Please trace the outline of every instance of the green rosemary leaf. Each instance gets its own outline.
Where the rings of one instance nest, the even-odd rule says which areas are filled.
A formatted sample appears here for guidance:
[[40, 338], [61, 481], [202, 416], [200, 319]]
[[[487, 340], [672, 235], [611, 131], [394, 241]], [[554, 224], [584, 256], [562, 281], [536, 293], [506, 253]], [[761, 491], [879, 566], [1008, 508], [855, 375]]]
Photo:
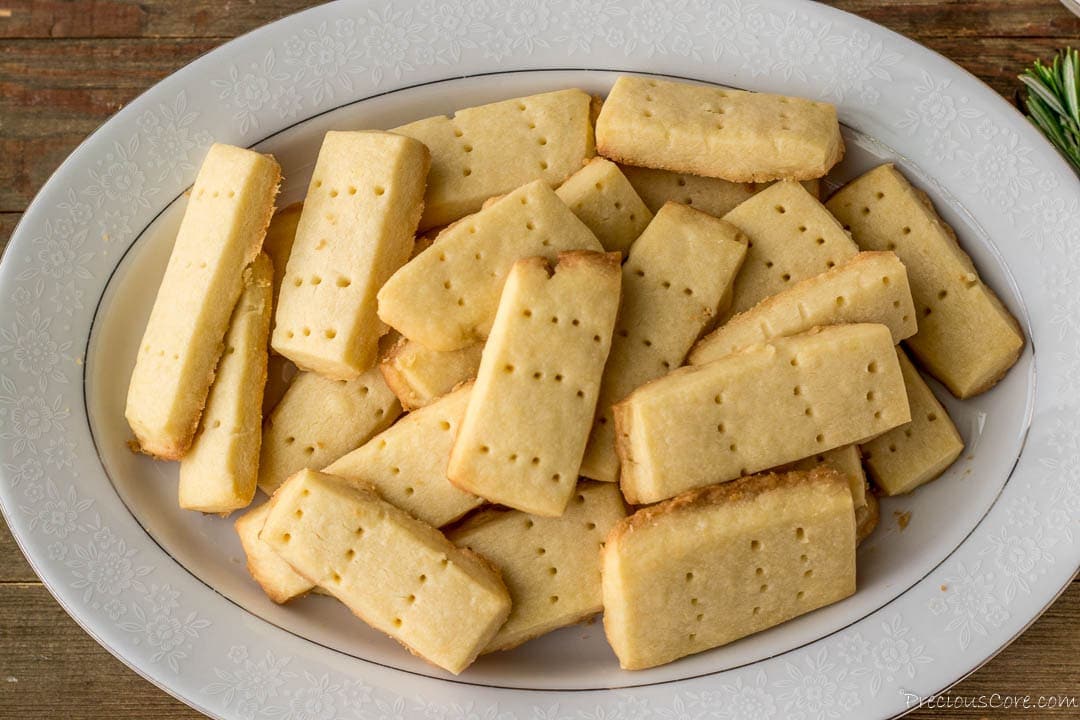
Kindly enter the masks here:
[[1024, 103], [1029, 118], [1075, 167], [1080, 171], [1080, 53], [1071, 47], [1059, 52], [1048, 65], [1037, 59], [1019, 78], [1028, 92]]

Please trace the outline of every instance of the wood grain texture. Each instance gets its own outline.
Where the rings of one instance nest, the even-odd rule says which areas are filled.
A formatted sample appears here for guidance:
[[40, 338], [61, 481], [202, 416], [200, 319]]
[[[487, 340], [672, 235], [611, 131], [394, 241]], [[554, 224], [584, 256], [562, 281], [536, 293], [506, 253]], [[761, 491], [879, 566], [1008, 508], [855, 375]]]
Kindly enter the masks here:
[[[0, 17], [0, 245], [2, 250], [32, 196], [71, 150], [106, 119], [155, 82], [227, 39], [311, 5], [297, 0], [187, 0], [0, 0], [0, 10], [10, 9], [10, 17]], [[0, 718], [153, 718], [167, 720], [203, 717], [137, 676], [95, 643], [63, 611], [40, 584], [5, 527], [0, 527]], [[1080, 22], [1053, 0], [831, 0], [830, 5], [860, 14], [917, 40], [953, 59], [1011, 99], [1017, 85], [1015, 75], [1036, 56], [1046, 57], [1065, 43], [1080, 45]], [[956, 695], [970, 697], [993, 693], [1038, 696], [1080, 691], [1080, 582], [1075, 582], [1039, 621], [997, 657], [954, 689]], [[907, 717], [917, 720], [946, 717], [960, 718], [1031, 719], [1036, 713], [975, 710], [919, 711]], [[1080, 718], [1080, 709], [1046, 714], [1048, 718]]]

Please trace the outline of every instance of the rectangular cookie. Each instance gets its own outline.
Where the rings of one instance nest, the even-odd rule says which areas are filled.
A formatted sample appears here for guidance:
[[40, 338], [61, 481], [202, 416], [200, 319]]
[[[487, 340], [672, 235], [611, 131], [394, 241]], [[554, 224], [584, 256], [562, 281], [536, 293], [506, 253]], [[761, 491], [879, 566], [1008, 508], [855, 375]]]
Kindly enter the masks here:
[[896, 495], [909, 492], [941, 475], [962, 454], [964, 442], [947, 412], [903, 351], [898, 348], [899, 361], [905, 384], [912, 417], [911, 422], [893, 429], [862, 445], [864, 459], [875, 484], [887, 495]]
[[263, 245], [263, 251], [269, 256], [273, 266], [273, 307], [277, 307], [281, 287], [285, 276], [287, 264], [290, 257], [303, 207], [303, 202], [295, 202], [277, 211], [272, 218], [268, 227]]
[[756, 343], [766, 342], [772, 338], [797, 334], [818, 326], [848, 323], [879, 323], [888, 326], [896, 344], [917, 332], [914, 308], [905, 265], [891, 252], [863, 252], [825, 272], [798, 282], [733, 317], [696, 343], [688, 358], [690, 364], [704, 364]]
[[839, 223], [817, 199], [809, 194], [800, 184], [792, 182], [778, 182], [744, 202], [723, 217], [744, 232], [750, 240], [747, 258], [735, 284], [733, 302], [727, 317], [748, 310], [762, 300], [783, 291], [798, 281], [820, 274], [854, 257], [859, 249]]
[[572, 495], [595, 410], [603, 369], [609, 350], [620, 294], [619, 253], [564, 252], [553, 269], [544, 258], [535, 257], [517, 261], [509, 273], [462, 425], [451, 453], [448, 474], [451, 482], [464, 490], [497, 503], [537, 515], [559, 516]]
[[448, 533], [448, 538], [457, 545], [478, 553], [492, 562], [499, 570], [511, 596], [512, 610], [506, 622], [483, 652], [507, 650], [559, 628], [586, 620], [602, 610], [600, 570], [600, 550], [610, 529], [627, 514], [618, 486], [581, 481], [573, 499], [560, 517], [553, 518], [530, 515], [519, 511], [492, 509], [479, 512]]
[[306, 469], [291, 477], [274, 496], [260, 538], [300, 574], [338, 599], [367, 624], [397, 640], [415, 654], [455, 675], [463, 671], [491, 641], [510, 613], [510, 597], [496, 569], [478, 555], [455, 547], [442, 533], [380, 498], [373, 490]]
[[163, 459], [178, 460], [188, 451], [196, 431], [220, 355], [233, 308], [243, 288], [242, 273], [259, 252], [271, 217], [280, 179], [280, 168], [274, 158], [233, 146], [214, 144], [209, 150], [190, 193], [186, 209], [141, 342], [129, 386], [125, 414], [141, 451]]
[[355, 482], [371, 485], [384, 499], [434, 527], [440, 527], [456, 520], [483, 503], [482, 499], [458, 489], [446, 477], [448, 459], [470, 395], [471, 386], [466, 385], [423, 408], [407, 414], [399, 421], [354, 450], [339, 458], [324, 468], [323, 472]]
[[487, 198], [507, 193], [533, 180], [540, 180], [550, 187], [556, 186], [581, 167], [595, 152], [591, 115], [592, 98], [582, 90], [567, 89], [458, 110], [453, 117], [439, 116], [419, 120], [391, 130], [424, 143], [431, 150], [431, 164], [420, 231], [450, 223], [479, 210]]
[[376, 363], [378, 339], [384, 331], [378, 321], [376, 296], [385, 281], [408, 260], [421, 211], [429, 161], [429, 151], [418, 141], [386, 132], [327, 132], [314, 169], [297, 230], [277, 308], [272, 339], [273, 349], [303, 368], [336, 380], [354, 380]]
[[621, 485], [627, 500], [635, 505], [656, 502], [691, 488], [729, 480], [849, 444], [862, 442], [911, 420], [902, 378], [889, 329], [879, 324], [852, 324], [823, 327], [800, 335], [775, 339], [704, 365], [685, 367], [643, 386], [614, 407], [617, 448], [621, 465]]
[[596, 124], [597, 153], [620, 163], [741, 182], [760, 182], [781, 179], [803, 180], [823, 177], [844, 155], [844, 146], [834, 105], [805, 99], [633, 76], [619, 76], [601, 109]]
[[856, 536], [855, 515], [846, 479], [830, 467], [813, 470], [763, 474], [687, 492], [663, 503], [641, 510], [618, 524], [607, 537], [602, 556], [602, 581], [605, 633], [623, 669], [633, 670], [653, 667], [751, 635], [852, 595], [856, 588]]
[[773, 470], [775, 472], [781, 472], [793, 470], [810, 470], [824, 465], [834, 468], [848, 480], [854, 507], [858, 510], [865, 507], [868, 501], [867, 481], [859, 448], [856, 444], [849, 444], [790, 463]]
[[573, 213], [592, 231], [606, 251], [618, 251], [625, 255], [631, 244], [642, 232], [652, 219], [652, 213], [617, 166], [606, 159], [596, 157], [571, 176], [556, 190], [556, 194], [568, 205]]
[[[722, 217], [741, 203], [767, 187], [771, 183], [735, 183], [721, 179], [622, 164], [620, 169], [648, 208], [655, 213], [667, 202], [672, 201], [681, 203], [718, 217]], [[801, 183], [814, 198], [819, 197], [820, 180], [812, 179]]]
[[523, 257], [541, 256], [553, 261], [559, 252], [578, 249], [601, 251], [600, 242], [543, 181], [536, 181], [517, 189], [443, 231], [432, 246], [399, 270], [386, 282], [378, 296], [380, 319], [407, 337], [433, 350], [447, 351], [461, 349], [484, 339], [490, 331], [506, 276], [514, 262]]
[[273, 602], [281, 604], [312, 591], [315, 587], [313, 583], [297, 572], [259, 537], [270, 509], [270, 503], [266, 502], [246, 512], [236, 519], [234, 526], [246, 557], [246, 566], [249, 573]]
[[861, 248], [894, 251], [907, 267], [920, 331], [906, 342], [921, 364], [959, 398], [971, 397], [989, 389], [1015, 364], [1024, 346], [1023, 330], [991, 289], [983, 283], [969, 256], [961, 248], [951, 227], [940, 218], [926, 194], [913, 187], [891, 163], [877, 167], [843, 187], [828, 202], [828, 207], [850, 232]]
[[483, 344], [477, 343], [457, 350], [443, 352], [432, 350], [415, 341], [399, 336], [385, 356], [381, 359], [379, 367], [387, 383], [406, 410], [414, 410], [425, 406], [447, 393], [464, 381], [475, 378], [479, 367]]
[[401, 412], [400, 404], [385, 382], [379, 370], [375, 367], [352, 381], [331, 380], [314, 373], [301, 373], [294, 380], [264, 424], [259, 464], [259, 488], [270, 495], [290, 476], [302, 468], [320, 469], [366, 442], [391, 424]]
[[261, 252], [244, 272], [244, 288], [234, 310], [224, 341], [225, 347], [209, 392], [198, 432], [189, 451], [180, 462], [178, 491], [179, 507], [208, 513], [226, 513], [249, 506], [256, 490], [261, 437], [263, 392], [267, 375], [267, 340], [269, 331], [273, 269], [269, 257]]
[[602, 380], [597, 411], [579, 474], [610, 483], [618, 480], [619, 464], [615, 449], [615, 434], [611, 407], [641, 385], [682, 365], [686, 352], [721, 309], [723, 301], [730, 298], [731, 286], [747, 252], [745, 236], [725, 221], [677, 203], [667, 203], [632, 247], [622, 270], [622, 296], [620, 310]]
[[439, 531], [378, 497], [375, 491], [329, 475], [303, 470], [289, 479], [269, 502], [270, 510], [259, 537], [300, 574], [342, 602], [362, 621], [396, 640], [428, 662], [456, 675], [473, 663], [510, 614], [510, 597], [498, 573], [485, 559], [455, 546]]

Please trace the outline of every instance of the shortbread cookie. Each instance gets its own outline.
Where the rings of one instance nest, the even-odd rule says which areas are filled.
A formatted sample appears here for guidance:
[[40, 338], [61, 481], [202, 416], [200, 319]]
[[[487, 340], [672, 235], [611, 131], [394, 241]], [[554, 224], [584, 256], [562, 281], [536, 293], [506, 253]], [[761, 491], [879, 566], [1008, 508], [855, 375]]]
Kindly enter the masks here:
[[898, 349], [899, 361], [906, 387], [912, 418], [911, 422], [896, 428], [864, 444], [862, 448], [867, 467], [876, 485], [888, 496], [906, 493], [938, 477], [959, 457], [964, 447], [964, 442], [947, 412], [903, 351]]
[[475, 214], [456, 223], [444, 231], [433, 245], [394, 274], [379, 293], [379, 318], [407, 337], [433, 350], [447, 351], [461, 349], [484, 339], [490, 331], [503, 284], [513, 263], [524, 257], [541, 256], [553, 261], [560, 251], [579, 249], [598, 251], [602, 249], [597, 239], [544, 182], [537, 181], [517, 189]]
[[762, 300], [786, 289], [796, 282], [822, 273], [854, 257], [859, 249], [834, 217], [797, 182], [778, 182], [744, 202], [723, 217], [744, 232], [750, 240], [750, 248], [743, 268], [736, 282], [730, 315], [748, 310]]
[[830, 210], [850, 230], [857, 243], [865, 249], [894, 251], [907, 267], [918, 317], [919, 333], [906, 342], [922, 365], [961, 399], [989, 390], [1016, 363], [1025, 343], [1021, 327], [990, 288], [982, 282], [969, 256], [962, 250], [951, 227], [939, 217], [928, 197], [913, 187], [891, 163], [877, 167], [844, 187], [827, 202]]
[[407, 411], [423, 407], [452, 390], [457, 385], [467, 380], [475, 378], [479, 367], [483, 343], [477, 343], [458, 350], [442, 352], [429, 349], [417, 342], [400, 336], [381, 360], [379, 366], [387, 383]]
[[244, 272], [244, 288], [234, 310], [224, 341], [225, 347], [208, 395], [199, 430], [189, 451], [180, 462], [178, 494], [180, 507], [210, 513], [227, 513], [250, 505], [256, 489], [261, 438], [263, 392], [267, 375], [267, 342], [270, 320], [273, 271], [270, 258], [261, 252]]
[[164, 459], [179, 460], [188, 450], [195, 434], [220, 355], [233, 308], [243, 288], [243, 271], [259, 253], [271, 215], [280, 177], [280, 168], [273, 158], [233, 146], [213, 144], [193, 185], [179, 231], [144, 333], [130, 381], [125, 415], [141, 451]]
[[599, 154], [621, 163], [742, 182], [759, 182], [780, 179], [803, 180], [822, 177], [842, 158], [845, 150], [834, 105], [806, 99], [742, 91], [642, 77], [622, 76], [616, 81], [602, 107], [596, 123], [596, 143]]
[[722, 220], [680, 204], [667, 203], [632, 247], [622, 271], [622, 300], [612, 344], [603, 375], [596, 416], [579, 474], [607, 482], [617, 481], [619, 468], [611, 407], [641, 385], [682, 365], [686, 352], [720, 310], [722, 301], [730, 297], [732, 284], [746, 254], [746, 239], [736, 228]]
[[[628, 165], [622, 165], [620, 169], [649, 209], [655, 213], [667, 202], [672, 201], [681, 203], [718, 217], [722, 217], [741, 203], [767, 187], [772, 183], [735, 183], [720, 179]], [[819, 197], [820, 180], [803, 180], [802, 185], [815, 197]]]
[[880, 515], [880, 503], [875, 494], [867, 491], [865, 505], [855, 508], [856, 530], [856, 544], [860, 544], [872, 535], [879, 523]]
[[537, 257], [517, 261], [509, 273], [461, 428], [451, 454], [448, 475], [456, 486], [497, 503], [542, 516], [560, 516], [572, 494], [594, 415], [604, 363], [608, 355], [620, 294], [619, 253], [561, 252], [554, 271], [545, 259]]
[[471, 386], [465, 386], [421, 409], [411, 413], [361, 446], [328, 465], [322, 472], [373, 486], [382, 498], [434, 527], [440, 527], [456, 520], [484, 503], [482, 499], [458, 489], [445, 476], [451, 449], [469, 398]]
[[901, 373], [889, 329], [882, 325], [854, 324], [831, 326], [749, 348], [704, 365], [683, 368], [643, 386], [614, 407], [617, 448], [621, 465], [621, 486], [629, 503], [643, 504], [665, 499], [685, 490], [735, 478], [823, 452], [847, 444], [862, 442], [911, 420]]
[[273, 307], [277, 308], [281, 285], [284, 280], [287, 264], [290, 257], [303, 207], [303, 203], [298, 202], [287, 206], [275, 213], [270, 222], [263, 245], [263, 251], [269, 256], [273, 266]]
[[273, 602], [281, 604], [312, 591], [315, 585], [298, 573], [263, 541], [259, 537], [270, 508], [270, 503], [264, 503], [238, 517], [234, 525], [245, 553], [248, 572]]
[[300, 219], [276, 313], [272, 341], [274, 350], [294, 361], [299, 367], [338, 380], [354, 380], [374, 365], [377, 358], [377, 345], [383, 329], [378, 321], [376, 295], [385, 281], [409, 259], [421, 210], [430, 153], [419, 141], [386, 132], [327, 132], [318, 156]]
[[803, 280], [735, 316], [698, 342], [691, 351], [688, 360], [692, 364], [703, 364], [753, 344], [804, 332], [815, 326], [849, 323], [881, 323], [889, 328], [896, 343], [915, 334], [917, 330], [914, 307], [905, 267], [892, 252], [864, 252], [826, 272]]
[[512, 604], [511, 615], [483, 652], [510, 649], [553, 630], [588, 619], [602, 610], [600, 567], [600, 550], [610, 529], [627, 514], [619, 489], [615, 485], [583, 482], [578, 485], [576, 494], [560, 517], [548, 518], [515, 511], [487, 510], [470, 517], [464, 524], [448, 533], [448, 538], [457, 545], [478, 553], [498, 567], [510, 593]]
[[734, 641], [852, 595], [856, 589], [855, 516], [846, 480], [830, 467], [817, 470], [758, 475], [685, 493], [674, 499], [639, 511], [618, 524], [608, 536], [602, 555], [602, 579], [605, 633], [623, 669], [645, 669]]
[[320, 469], [366, 442], [391, 424], [401, 412], [400, 404], [385, 382], [380, 371], [376, 367], [352, 381], [330, 380], [314, 373], [302, 373], [295, 378], [279, 403], [264, 424], [259, 467], [259, 488], [271, 495], [284, 480], [302, 468]]
[[621, 252], [625, 255], [631, 244], [642, 232], [652, 219], [652, 213], [635, 191], [631, 184], [615, 164], [603, 158], [594, 158], [580, 170], [570, 177], [556, 190], [557, 194], [595, 235], [605, 250]]
[[775, 473], [793, 470], [810, 470], [825, 465], [832, 467], [842, 474], [849, 482], [854, 506], [857, 510], [865, 506], [867, 502], [867, 481], [858, 445], [850, 444], [808, 457], [785, 465], [775, 469]]
[[553, 188], [579, 169], [595, 151], [590, 113], [591, 97], [579, 89], [568, 89], [458, 110], [453, 118], [442, 116], [431, 117], [396, 128], [392, 131], [418, 140], [430, 148], [432, 159], [420, 229], [424, 230], [449, 223], [477, 211], [487, 198], [507, 193], [524, 184], [538, 179]]
[[379, 498], [375, 491], [306, 469], [293, 476], [274, 496], [260, 537], [297, 572], [344, 603], [351, 611], [372, 627], [393, 637], [423, 659], [456, 675], [468, 667], [493, 638], [510, 613], [510, 598], [497, 570], [476, 554], [458, 549], [437, 530]]

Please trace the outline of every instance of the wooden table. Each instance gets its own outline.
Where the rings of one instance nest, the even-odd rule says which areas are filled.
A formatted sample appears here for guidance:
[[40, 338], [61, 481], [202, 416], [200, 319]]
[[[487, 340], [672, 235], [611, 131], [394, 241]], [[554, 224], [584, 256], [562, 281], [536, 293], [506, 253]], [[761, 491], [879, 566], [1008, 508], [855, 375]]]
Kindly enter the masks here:
[[[151, 84], [228, 39], [311, 4], [295, 0], [191, 0], [176, 2], [161, 0], [0, 0], [0, 249], [4, 246], [31, 198], [70, 151], [101, 123]], [[201, 716], [139, 677], [96, 644], [56, 604], [29, 567], [0, 522], [0, 718], [197, 718]], [[1053, 0], [835, 0], [829, 3], [890, 27], [950, 57], [1011, 99], [1016, 86], [1015, 74], [1036, 56], [1046, 57], [1063, 44], [1080, 45], [1080, 22]], [[1080, 582], [1076, 582], [1022, 637], [956, 688], [956, 694], [1080, 695]], [[1053, 712], [1052, 718], [1080, 718], [1079, 710]], [[993, 718], [1036, 718], [1034, 714], [993, 713]], [[957, 712], [952, 717], [983, 717], [983, 712]], [[921, 711], [911, 718], [943, 717]]]

